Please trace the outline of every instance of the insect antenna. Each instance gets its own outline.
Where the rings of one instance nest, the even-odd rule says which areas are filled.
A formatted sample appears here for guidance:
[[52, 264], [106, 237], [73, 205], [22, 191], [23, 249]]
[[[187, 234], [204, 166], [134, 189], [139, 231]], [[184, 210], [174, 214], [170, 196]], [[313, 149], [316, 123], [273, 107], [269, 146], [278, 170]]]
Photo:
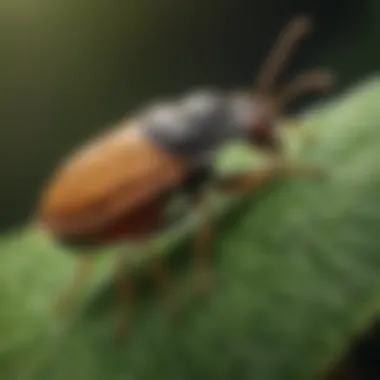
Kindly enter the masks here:
[[276, 80], [286, 64], [290, 57], [292, 52], [303, 37], [304, 38], [311, 31], [312, 23], [310, 19], [304, 15], [300, 15], [294, 19], [283, 29], [270, 53], [268, 55], [259, 71], [255, 88], [256, 93], [264, 95], [269, 95], [273, 89]]
[[291, 82], [280, 91], [276, 97], [276, 104], [277, 108], [281, 110], [288, 104], [293, 101], [298, 97], [303, 94], [321, 91], [326, 91], [330, 89], [333, 85], [335, 80], [334, 75], [330, 71], [321, 69], [314, 69], [306, 72], [302, 74], [297, 75]]

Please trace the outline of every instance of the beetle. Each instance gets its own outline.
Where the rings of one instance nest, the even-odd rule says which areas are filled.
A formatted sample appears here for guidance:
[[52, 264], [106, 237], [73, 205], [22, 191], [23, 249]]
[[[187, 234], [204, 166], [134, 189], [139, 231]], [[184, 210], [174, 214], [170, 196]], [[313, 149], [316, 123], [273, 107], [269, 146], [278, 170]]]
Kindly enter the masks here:
[[[313, 70], [297, 76], [286, 86], [276, 87], [274, 83], [290, 54], [300, 40], [311, 31], [311, 22], [308, 17], [301, 15], [292, 20], [282, 31], [274, 47], [262, 66], [253, 91], [224, 92], [212, 89], [205, 89], [147, 106], [121, 121], [115, 128], [99, 136], [70, 156], [64, 161], [43, 190], [35, 215], [39, 226], [63, 244], [92, 248], [118, 242], [143, 242], [151, 238], [162, 229], [164, 211], [173, 191], [190, 193], [201, 214], [205, 211], [204, 185], [210, 181], [227, 193], [244, 194], [267, 180], [284, 175], [310, 174], [312, 170], [291, 165], [284, 157], [277, 126], [286, 106], [297, 97], [305, 92], [324, 91], [331, 87], [333, 76], [326, 70]], [[273, 159], [267, 169], [223, 179], [219, 183], [212, 170], [212, 163], [215, 152], [223, 144], [234, 139], [240, 139], [272, 154]], [[200, 224], [196, 240], [197, 286], [202, 292], [211, 286], [211, 266], [208, 260], [211, 224]], [[123, 312], [119, 326], [121, 333], [128, 330], [133, 296], [131, 281], [118, 263], [120, 298]], [[90, 273], [93, 255], [86, 253], [78, 263], [74, 280], [61, 299], [60, 304], [68, 304], [70, 299]], [[170, 281], [165, 268], [158, 263], [154, 263], [154, 274], [166, 294]]]

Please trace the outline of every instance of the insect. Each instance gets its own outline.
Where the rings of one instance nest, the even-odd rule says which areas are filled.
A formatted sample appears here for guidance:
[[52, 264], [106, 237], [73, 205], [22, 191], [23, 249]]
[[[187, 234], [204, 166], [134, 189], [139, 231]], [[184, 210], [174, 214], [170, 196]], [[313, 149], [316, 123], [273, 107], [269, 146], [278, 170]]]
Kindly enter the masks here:
[[[206, 213], [207, 204], [204, 200], [204, 183], [213, 180], [212, 161], [218, 147], [233, 139], [242, 139], [274, 155], [267, 169], [223, 179], [220, 183], [220, 188], [227, 193], [244, 194], [267, 180], [281, 176], [310, 174], [314, 171], [292, 165], [285, 160], [278, 134], [278, 122], [288, 104], [305, 92], [324, 91], [330, 88], [333, 80], [332, 75], [324, 70], [313, 70], [297, 76], [288, 84], [281, 87], [275, 86], [275, 81], [297, 43], [308, 34], [311, 28], [311, 22], [308, 17], [298, 16], [285, 27], [260, 71], [253, 91], [224, 92], [215, 90], [202, 90], [143, 108], [111, 130], [77, 151], [62, 164], [44, 190], [37, 208], [36, 217], [40, 226], [62, 243], [79, 245], [90, 252], [92, 248], [116, 242], [142, 242], [148, 240], [162, 228], [164, 209], [173, 190], [188, 192], [201, 214]], [[212, 275], [208, 246], [211, 234], [211, 221], [199, 225], [196, 241], [195, 256], [198, 289], [203, 290], [210, 288]], [[120, 331], [127, 331], [131, 317], [133, 291], [129, 276], [125, 274], [122, 266], [118, 265], [118, 285], [121, 306]], [[64, 300], [70, 299], [90, 273], [93, 256], [89, 252], [79, 259], [73, 282], [66, 290]], [[170, 277], [163, 265], [152, 263], [153, 273], [165, 296], [170, 288]]]

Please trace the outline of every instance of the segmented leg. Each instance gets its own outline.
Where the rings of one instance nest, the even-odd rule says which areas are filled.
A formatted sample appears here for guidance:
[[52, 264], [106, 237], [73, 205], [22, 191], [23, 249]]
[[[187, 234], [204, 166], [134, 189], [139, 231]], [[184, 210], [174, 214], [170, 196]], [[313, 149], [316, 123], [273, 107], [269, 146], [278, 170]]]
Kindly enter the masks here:
[[83, 288], [89, 279], [92, 273], [94, 260], [93, 256], [89, 254], [86, 254], [82, 257], [80, 257], [76, 265], [74, 274], [71, 282], [58, 298], [54, 306], [54, 310], [60, 314], [62, 313], [65, 314], [72, 309], [75, 303], [76, 298], [78, 294]]
[[[131, 327], [134, 298], [134, 288], [133, 281], [130, 275], [128, 274], [123, 262], [122, 257], [117, 262], [117, 269], [118, 273], [117, 278], [117, 286], [119, 306], [118, 325], [118, 337], [122, 339], [128, 335]], [[171, 281], [170, 274], [164, 263], [159, 260], [154, 260], [150, 266], [150, 273], [153, 279], [158, 285], [161, 297], [163, 309], [167, 312], [171, 320], [174, 320], [177, 315], [177, 310], [175, 302], [173, 298], [173, 287]]]
[[[291, 164], [280, 158], [268, 168], [251, 172], [231, 178], [226, 181], [220, 182], [218, 187], [227, 194], [234, 195], [244, 195], [252, 190], [253, 188], [261, 186], [272, 180], [283, 177], [312, 177], [319, 176], [324, 173], [320, 168], [306, 165]], [[196, 237], [195, 248], [195, 263], [196, 285], [198, 295], [203, 296], [208, 295], [212, 287], [212, 273], [210, 259], [213, 229], [213, 224], [210, 206], [206, 196], [199, 196], [198, 208], [201, 219]]]
[[198, 208], [200, 219], [201, 219], [198, 228], [195, 243], [195, 269], [196, 281], [195, 285], [199, 296], [204, 297], [210, 293], [212, 286], [212, 273], [210, 260], [212, 240], [213, 226], [211, 212], [206, 195], [199, 198]]
[[173, 287], [170, 274], [168, 269], [166, 265], [162, 261], [158, 259], [153, 262], [150, 268], [151, 270], [151, 274], [153, 279], [158, 285], [161, 298], [162, 306], [169, 316], [170, 320], [175, 320], [177, 316], [177, 306], [175, 302], [174, 297]]
[[132, 322], [133, 305], [134, 291], [133, 280], [127, 270], [126, 266], [125, 268], [124, 255], [122, 252], [116, 260], [116, 287], [118, 302], [118, 313], [117, 332], [117, 336], [119, 339], [123, 339], [129, 334]]
[[310, 165], [299, 165], [286, 162], [286, 161], [281, 160], [266, 168], [235, 176], [219, 183], [218, 188], [228, 195], [243, 195], [249, 192], [255, 188], [263, 185], [270, 181], [281, 178], [287, 178], [291, 177], [295, 178], [308, 177], [316, 177], [326, 174], [318, 167], [314, 167]]
[[199, 168], [188, 177], [187, 181], [183, 184], [183, 188], [186, 194], [190, 196], [192, 203], [196, 205], [200, 221], [196, 233], [194, 250], [195, 272], [195, 282], [196, 292], [198, 296], [205, 296], [210, 292], [212, 283], [211, 266], [209, 262], [211, 249], [212, 227], [212, 218], [211, 211], [206, 194], [206, 190], [204, 185], [208, 178], [213, 175], [213, 171], [211, 167], [207, 165]]

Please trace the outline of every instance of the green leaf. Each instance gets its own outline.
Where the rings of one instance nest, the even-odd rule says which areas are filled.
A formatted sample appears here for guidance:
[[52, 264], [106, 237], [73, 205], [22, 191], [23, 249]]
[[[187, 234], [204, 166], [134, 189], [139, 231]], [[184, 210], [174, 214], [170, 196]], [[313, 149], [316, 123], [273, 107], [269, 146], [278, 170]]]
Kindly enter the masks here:
[[[306, 146], [297, 130], [288, 134], [291, 150], [300, 161], [318, 163], [330, 174], [323, 180], [285, 180], [277, 187], [269, 186], [235, 206], [223, 217], [215, 235], [215, 286], [212, 297], [205, 304], [193, 300], [193, 272], [187, 259], [191, 258], [191, 247], [184, 237], [190, 230], [189, 225], [161, 239], [162, 248], [155, 251], [173, 258], [176, 295], [182, 310], [182, 319], [177, 327], [170, 324], [153, 289], [141, 287], [134, 311], [134, 323], [130, 338], [124, 343], [114, 341], [115, 310], [111, 291], [106, 289], [110, 283], [113, 254], [105, 255], [99, 260], [96, 273], [85, 292], [96, 296], [71, 324], [54, 316], [49, 309], [58, 292], [70, 278], [76, 258], [32, 230], [18, 232], [3, 238], [0, 248], [0, 295], [2, 306], [0, 313], [0, 379], [73, 380], [220, 379], [308, 380], [318, 377], [334, 359], [343, 353], [351, 338], [366, 329], [377, 314], [380, 297], [380, 135], [379, 80], [374, 79], [338, 99], [304, 114], [301, 125], [314, 136], [314, 140]], [[149, 264], [150, 258], [141, 259], [142, 268]]]

